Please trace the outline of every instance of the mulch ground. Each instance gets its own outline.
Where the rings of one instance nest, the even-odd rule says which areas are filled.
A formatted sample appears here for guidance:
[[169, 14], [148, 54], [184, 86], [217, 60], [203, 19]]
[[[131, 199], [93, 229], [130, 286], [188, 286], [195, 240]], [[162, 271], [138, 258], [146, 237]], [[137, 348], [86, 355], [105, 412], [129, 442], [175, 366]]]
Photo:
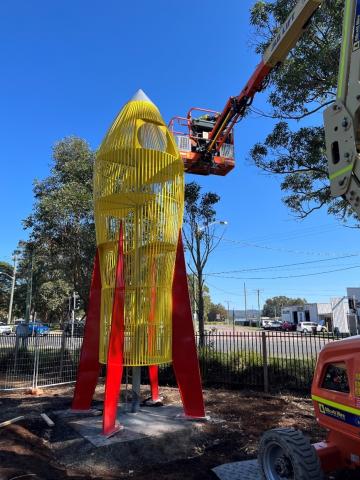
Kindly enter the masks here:
[[[271, 428], [284, 427], [294, 427], [303, 430], [314, 443], [324, 438], [324, 431], [315, 423], [311, 399], [284, 394], [270, 395], [247, 391], [204, 390], [207, 415], [216, 420], [205, 424], [200, 438], [194, 439], [187, 457], [181, 459], [161, 458], [161, 453], [152, 466], [142, 464], [140, 455], [133, 465], [119, 466], [116, 471], [107, 467], [106, 458], [97, 471], [97, 475], [92, 475], [84, 466], [86, 458], [96, 455], [96, 449], [60, 419], [56, 419], [55, 427], [50, 428], [40, 417], [40, 413], [48, 413], [51, 417], [53, 411], [69, 408], [73, 391], [70, 387], [43, 389], [37, 396], [20, 393], [3, 393], [0, 397], [0, 422], [25, 414], [25, 419], [0, 429], [0, 480], [22, 480], [99, 479], [129, 478], [136, 480], [193, 480], [197, 479], [208, 480], [218, 478], [210, 471], [213, 467], [224, 463], [255, 458], [259, 440], [263, 432]], [[161, 388], [165, 404], [179, 404], [179, 396], [176, 388]], [[101, 408], [104, 388], [100, 386], [97, 390], [94, 405]], [[343, 474], [331, 477], [338, 480], [359, 478], [359, 474]], [[144, 398], [148, 393], [145, 388], [143, 392]]]

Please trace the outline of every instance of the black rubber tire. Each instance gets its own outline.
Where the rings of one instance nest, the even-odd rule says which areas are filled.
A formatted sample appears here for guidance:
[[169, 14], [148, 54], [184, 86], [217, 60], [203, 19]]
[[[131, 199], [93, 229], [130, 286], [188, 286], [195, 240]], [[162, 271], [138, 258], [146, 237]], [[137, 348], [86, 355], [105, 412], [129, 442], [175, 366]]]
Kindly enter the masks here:
[[[321, 468], [319, 459], [314, 448], [309, 441], [301, 431], [289, 428], [269, 430], [263, 435], [260, 442], [258, 458], [261, 475], [264, 480], [323, 480], [323, 473]], [[276, 459], [279, 459], [279, 464], [280, 472], [275, 469]], [[280, 470], [285, 467], [285, 472]]]

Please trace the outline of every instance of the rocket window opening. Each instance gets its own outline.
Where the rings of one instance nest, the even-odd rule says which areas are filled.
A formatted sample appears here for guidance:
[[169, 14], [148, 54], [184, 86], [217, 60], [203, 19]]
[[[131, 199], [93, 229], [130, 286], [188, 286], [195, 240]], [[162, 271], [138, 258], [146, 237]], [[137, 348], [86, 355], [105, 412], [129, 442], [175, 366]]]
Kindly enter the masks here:
[[140, 144], [143, 148], [165, 152], [167, 148], [167, 141], [166, 134], [162, 131], [160, 127], [154, 124], [150, 123], [143, 123], [138, 130], [138, 139]]

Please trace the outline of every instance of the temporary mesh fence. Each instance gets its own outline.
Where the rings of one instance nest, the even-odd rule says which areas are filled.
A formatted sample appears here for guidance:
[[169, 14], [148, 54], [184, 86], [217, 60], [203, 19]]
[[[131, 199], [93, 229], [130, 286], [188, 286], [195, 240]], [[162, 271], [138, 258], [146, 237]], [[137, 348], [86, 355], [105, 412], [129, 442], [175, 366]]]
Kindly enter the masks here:
[[52, 334], [43, 336], [16, 337], [16, 335], [0, 336], [0, 390], [35, 388], [45, 386], [57, 385], [72, 382], [76, 379], [77, 368], [83, 338], [75, 336], [71, 337], [64, 334]]
[[[251, 388], [259, 388], [265, 391], [280, 390], [309, 391], [311, 384], [318, 354], [323, 346], [341, 338], [330, 333], [323, 333], [315, 335], [307, 335], [294, 332], [249, 332], [206, 333], [203, 339], [196, 335], [202, 379], [204, 387]], [[46, 336], [37, 336], [21, 338], [14, 335], [0, 336], [0, 390], [7, 390], [33, 388], [49, 386], [72, 382], [76, 380], [77, 367], [83, 338], [78, 336], [71, 337], [64, 334], [50, 334]], [[171, 365], [160, 367], [159, 378], [162, 385], [176, 385]], [[147, 368], [143, 368], [143, 381], [147, 382]]]

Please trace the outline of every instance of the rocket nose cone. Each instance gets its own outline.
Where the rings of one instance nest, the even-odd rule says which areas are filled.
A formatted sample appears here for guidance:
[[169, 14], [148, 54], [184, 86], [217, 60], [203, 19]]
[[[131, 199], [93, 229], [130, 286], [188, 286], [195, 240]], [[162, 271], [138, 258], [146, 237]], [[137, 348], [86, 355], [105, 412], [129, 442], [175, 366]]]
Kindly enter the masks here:
[[150, 98], [146, 95], [142, 89], [139, 89], [130, 100], [131, 101], [146, 101], [152, 103], [153, 103]]

